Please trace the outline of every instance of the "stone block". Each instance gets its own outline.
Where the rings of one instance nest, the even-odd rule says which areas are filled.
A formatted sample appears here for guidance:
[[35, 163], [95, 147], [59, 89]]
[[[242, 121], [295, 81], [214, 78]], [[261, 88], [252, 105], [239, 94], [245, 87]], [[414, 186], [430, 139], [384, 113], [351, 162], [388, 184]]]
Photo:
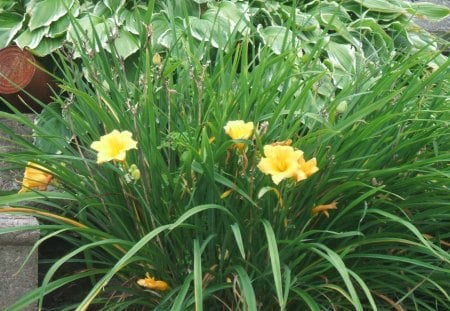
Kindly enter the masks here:
[[[38, 284], [38, 255], [37, 250], [33, 252], [26, 262], [26, 258], [30, 253], [34, 244], [39, 238], [40, 234], [38, 230], [27, 230], [0, 234], [0, 310], [5, 310], [25, 294], [31, 290], [36, 288]], [[0, 229], [21, 227], [26, 226], [37, 226], [38, 222], [35, 217], [18, 215], [0, 214]], [[32, 311], [37, 310], [36, 303], [22, 310], [26, 311]]]
[[[19, 167], [15, 168], [9, 163], [2, 162], [0, 158], [0, 191], [18, 191], [21, 187], [20, 183], [22, 180], [24, 167]], [[27, 140], [32, 141], [32, 133], [31, 129], [13, 120], [6, 118], [0, 117], [0, 123], [10, 129], [15, 133], [20, 135]], [[0, 153], [8, 153], [20, 151], [20, 146], [5, 132], [0, 129]], [[31, 114], [26, 115], [29, 120], [33, 122], [35, 116]]]

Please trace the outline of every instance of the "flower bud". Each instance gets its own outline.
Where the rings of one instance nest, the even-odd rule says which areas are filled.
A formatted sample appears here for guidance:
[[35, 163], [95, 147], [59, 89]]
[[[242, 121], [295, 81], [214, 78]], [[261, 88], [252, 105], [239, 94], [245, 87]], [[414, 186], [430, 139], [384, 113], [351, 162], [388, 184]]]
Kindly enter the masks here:
[[346, 110], [348, 105], [347, 101], [342, 101], [341, 104], [340, 102], [336, 108], [336, 112], [338, 113], [342, 113]]
[[155, 53], [153, 56], [152, 61], [154, 65], [160, 65], [162, 61], [162, 58], [159, 53]]

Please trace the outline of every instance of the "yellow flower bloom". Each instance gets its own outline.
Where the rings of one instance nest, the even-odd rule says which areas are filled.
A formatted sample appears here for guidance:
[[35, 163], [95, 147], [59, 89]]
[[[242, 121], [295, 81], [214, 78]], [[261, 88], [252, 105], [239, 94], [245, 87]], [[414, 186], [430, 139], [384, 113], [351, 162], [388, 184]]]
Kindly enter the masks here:
[[301, 180], [304, 174], [300, 169], [299, 160], [303, 155], [303, 151], [297, 150], [290, 146], [278, 145], [264, 145], [264, 157], [259, 161], [258, 167], [263, 174], [268, 174], [272, 176], [272, 179], [275, 184], [279, 184], [284, 179], [293, 178], [297, 181]]
[[95, 141], [91, 144], [91, 148], [98, 152], [97, 157], [97, 163], [103, 163], [111, 160], [124, 161], [126, 157], [126, 151], [132, 149], [137, 149], [137, 142], [132, 139], [132, 133], [128, 131], [124, 131], [120, 132], [117, 130], [113, 130], [112, 132], [101, 137], [99, 141]]
[[319, 170], [319, 169], [317, 166], [317, 162], [316, 158], [313, 158], [307, 161], [306, 162], [303, 156], [299, 159], [299, 161], [300, 169], [305, 173], [306, 177], [310, 177], [313, 174]]
[[[233, 139], [250, 139], [253, 134], [254, 126], [253, 122], [248, 122], [246, 123], [242, 120], [236, 120], [234, 121], [228, 121], [226, 125], [225, 124], [224, 129], [227, 135], [228, 135]], [[242, 143], [237, 143], [235, 144], [238, 149], [242, 149], [244, 148], [244, 144]]]
[[24, 172], [24, 176], [22, 184], [22, 188], [20, 189], [19, 193], [23, 193], [29, 191], [34, 188], [38, 188], [41, 191], [45, 191], [48, 185], [51, 181], [53, 177], [48, 170], [41, 166], [32, 162], [28, 162]]
[[312, 215], [315, 215], [319, 213], [323, 213], [328, 219], [329, 217], [329, 213], [328, 211], [332, 209], [337, 209], [337, 203], [336, 201], [332, 202], [333, 203], [322, 205], [318, 205], [311, 210]]
[[143, 279], [136, 280], [138, 285], [149, 289], [161, 291], [166, 291], [170, 289], [169, 285], [165, 282], [160, 280], [155, 280], [155, 278], [154, 277], [150, 277], [149, 273], [146, 273], [146, 277]]

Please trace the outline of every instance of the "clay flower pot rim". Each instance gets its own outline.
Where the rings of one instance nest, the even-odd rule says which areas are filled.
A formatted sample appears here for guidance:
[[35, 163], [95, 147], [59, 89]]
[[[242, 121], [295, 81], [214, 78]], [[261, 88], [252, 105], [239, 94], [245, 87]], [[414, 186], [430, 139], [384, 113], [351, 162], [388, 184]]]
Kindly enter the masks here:
[[34, 57], [31, 53], [16, 46], [10, 46], [0, 50], [0, 94], [11, 94], [16, 93], [29, 84], [33, 78], [36, 71], [36, 61]]

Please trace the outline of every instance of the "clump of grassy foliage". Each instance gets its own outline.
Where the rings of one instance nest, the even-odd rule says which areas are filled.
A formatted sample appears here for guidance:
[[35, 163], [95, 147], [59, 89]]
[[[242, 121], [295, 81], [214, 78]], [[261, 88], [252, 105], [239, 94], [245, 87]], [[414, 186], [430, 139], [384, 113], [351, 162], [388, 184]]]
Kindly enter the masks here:
[[[0, 212], [31, 214], [40, 218], [43, 236], [36, 246], [52, 236], [60, 236], [75, 247], [52, 264], [39, 288], [29, 293], [9, 309], [16, 310], [35, 301], [42, 305], [47, 294], [66, 284], [84, 278], [90, 279], [92, 286], [82, 301], [65, 309], [85, 310], [90, 306], [103, 310], [254, 310], [351, 309], [444, 310], [450, 307], [448, 275], [450, 271], [448, 223], [450, 219], [448, 180], [449, 143], [448, 124], [449, 60], [437, 68], [428, 66], [444, 56], [428, 49], [385, 56], [376, 73], [370, 68], [359, 67], [351, 82], [334, 87], [333, 95], [317, 110], [315, 97], [324, 97], [316, 91], [325, 72], [314, 70], [322, 62], [319, 43], [307, 57], [299, 57], [297, 49], [288, 44], [277, 54], [271, 48], [249, 49], [249, 41], [230, 38], [228, 51], [216, 49], [206, 42], [202, 46], [206, 53], [200, 58], [189, 51], [189, 35], [184, 57], [158, 56], [151, 43], [151, 28], [141, 33], [141, 48], [132, 60], [125, 61], [114, 53], [107, 52], [96, 37], [92, 42], [98, 53], [79, 52], [81, 59], [73, 60], [69, 55], [57, 54], [62, 94], [43, 112], [36, 126], [19, 114], [0, 116], [13, 118], [34, 129], [35, 144], [14, 136], [23, 151], [0, 156], [2, 160], [21, 167], [31, 161], [46, 168], [53, 176], [53, 190], [28, 192], [0, 197]], [[293, 147], [303, 150], [306, 159], [316, 157], [319, 171], [302, 181], [284, 180], [277, 185], [257, 168], [265, 146], [275, 143], [288, 145], [290, 139]], [[138, 148], [127, 151], [125, 162], [112, 161], [98, 164], [91, 143], [116, 129], [131, 132]], [[247, 139], [231, 140], [223, 128], [231, 119], [255, 123], [254, 135]], [[86, 268], [69, 276], [53, 277], [63, 264], [77, 259], [81, 253]], [[169, 284], [169, 291], [149, 290], [136, 284], [147, 273]], [[329, 215], [312, 213], [314, 207], [336, 202], [337, 208], [328, 211]], [[132, 175], [132, 164], [139, 170], [140, 176]], [[39, 207], [28, 205], [29, 201], [40, 203]]]

